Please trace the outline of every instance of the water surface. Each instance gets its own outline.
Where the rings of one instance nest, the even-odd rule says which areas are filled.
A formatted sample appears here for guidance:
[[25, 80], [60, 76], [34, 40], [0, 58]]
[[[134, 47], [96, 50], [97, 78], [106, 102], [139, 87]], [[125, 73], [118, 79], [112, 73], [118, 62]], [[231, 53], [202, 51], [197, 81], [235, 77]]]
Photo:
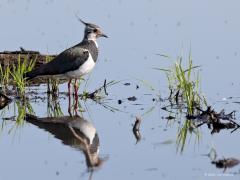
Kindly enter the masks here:
[[[236, 118], [239, 118], [239, 97], [239, 84], [237, 76], [239, 64], [239, 33], [240, 29], [238, 1], [207, 1], [195, 2], [188, 0], [180, 1], [172, 0], [167, 2], [154, 0], [138, 1], [125, 1], [121, 0], [113, 1], [95, 0], [90, 2], [86, 1], [36, 1], [32, 0], [20, 1], [9, 0], [0, 2], [0, 19], [2, 23], [0, 38], [0, 50], [17, 50], [21, 46], [26, 49], [37, 50], [44, 54], [56, 54], [81, 41], [84, 27], [75, 19], [75, 13], [86, 21], [93, 22], [101, 26], [110, 39], [99, 39], [100, 55], [97, 66], [88, 78], [88, 83], [81, 86], [80, 91], [84, 89], [92, 91], [102, 85], [105, 79], [121, 81], [107, 89], [109, 95], [99, 104], [90, 100], [80, 102], [85, 112], [79, 113], [95, 127], [99, 136], [99, 155], [104, 161], [101, 167], [91, 173], [86, 164], [84, 153], [67, 145], [63, 145], [61, 140], [56, 138], [50, 133], [30, 123], [25, 122], [18, 126], [12, 120], [3, 121], [3, 118], [20, 115], [15, 100], [2, 111], [1, 120], [2, 124], [0, 140], [1, 161], [0, 166], [1, 171], [0, 179], [84, 179], [198, 179], [239, 179], [239, 166], [234, 167], [223, 173], [223, 169], [218, 169], [211, 163], [211, 159], [207, 155], [213, 147], [217, 153], [217, 158], [228, 157], [240, 158], [238, 148], [239, 131], [232, 133], [226, 129], [217, 134], [211, 135], [209, 129], [205, 125], [200, 128], [198, 134], [189, 133], [182, 153], [177, 144], [177, 135], [185, 120], [185, 114], [179, 114], [175, 120], [165, 120], [169, 113], [161, 109], [167, 102], [156, 102], [151, 99], [166, 98], [169, 94], [165, 73], [153, 69], [153, 67], [166, 68], [174, 62], [155, 54], [164, 54], [170, 56], [174, 60], [182, 53], [186, 58], [191, 50], [194, 64], [201, 65], [201, 88], [209, 103], [218, 111], [225, 109], [228, 113], [236, 109]], [[38, 89], [40, 99], [29, 101], [37, 117], [44, 117], [49, 116], [46, 86], [42, 85]], [[136, 140], [132, 132], [135, 116], [142, 116], [141, 129], [142, 140], [136, 144]], [[67, 96], [61, 95], [55, 102], [64, 115], [68, 115], [68, 101]], [[67, 85], [60, 85], [60, 92], [67, 92]], [[136, 96], [137, 101], [129, 101], [125, 98]], [[112, 108], [105, 108], [101, 103], [106, 104]], [[123, 104], [118, 104], [118, 100], [122, 100]], [[151, 85], [154, 89], [147, 85], [143, 81]], [[130, 86], [123, 85], [130, 82]]]

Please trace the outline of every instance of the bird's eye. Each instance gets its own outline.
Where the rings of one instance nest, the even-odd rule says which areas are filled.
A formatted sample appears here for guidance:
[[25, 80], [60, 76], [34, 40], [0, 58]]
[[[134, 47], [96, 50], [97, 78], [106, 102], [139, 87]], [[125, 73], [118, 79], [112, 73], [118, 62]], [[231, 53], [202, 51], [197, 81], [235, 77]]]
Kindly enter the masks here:
[[96, 33], [99, 31], [96, 29], [94, 29], [93, 32]]

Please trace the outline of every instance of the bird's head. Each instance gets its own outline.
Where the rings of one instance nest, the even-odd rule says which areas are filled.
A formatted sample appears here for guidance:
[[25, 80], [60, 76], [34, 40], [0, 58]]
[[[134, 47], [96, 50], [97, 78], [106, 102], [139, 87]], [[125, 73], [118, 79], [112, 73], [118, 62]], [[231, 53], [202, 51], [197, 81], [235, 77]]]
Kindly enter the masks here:
[[97, 38], [102, 37], [108, 38], [109, 37], [105, 34], [103, 32], [100, 27], [96, 25], [91, 23], [87, 23], [82, 20], [79, 18], [77, 19], [85, 25], [84, 39], [96, 41]]

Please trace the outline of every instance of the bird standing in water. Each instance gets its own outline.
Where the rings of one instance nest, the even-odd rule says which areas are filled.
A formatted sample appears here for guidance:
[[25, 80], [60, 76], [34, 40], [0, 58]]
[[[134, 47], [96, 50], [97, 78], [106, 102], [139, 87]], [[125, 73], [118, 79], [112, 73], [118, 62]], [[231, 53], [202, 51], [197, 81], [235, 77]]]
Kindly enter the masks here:
[[57, 56], [51, 61], [31, 71], [26, 73], [25, 76], [27, 79], [32, 79], [36, 77], [59, 78], [69, 79], [68, 86], [68, 91], [70, 95], [70, 87], [72, 79], [75, 79], [75, 85], [74, 83], [75, 90], [75, 94], [77, 94], [78, 88], [77, 83], [77, 79], [78, 79], [87, 74], [93, 69], [97, 60], [98, 54], [98, 49], [97, 38], [102, 37], [109, 37], [103, 33], [100, 27], [96, 25], [91, 23], [87, 23], [79, 19], [85, 26], [84, 36], [82, 42], [64, 51]]
[[89, 73], [94, 67], [98, 57], [98, 49], [97, 38], [102, 37], [108, 38], [108, 36], [104, 34], [100, 27], [96, 25], [91, 23], [87, 23], [82, 20], [78, 18], [80, 22], [82, 22], [85, 26], [84, 36], [82, 42], [64, 51], [57, 56], [51, 61], [31, 71], [26, 73], [25, 76], [27, 80], [32, 79], [36, 77], [55, 78], [60, 78], [69, 79], [68, 85], [69, 103], [69, 107], [68, 111], [71, 115], [71, 93], [70, 88], [72, 79], [75, 79], [74, 90], [75, 88], [75, 104], [74, 108], [77, 113], [78, 99], [78, 94], [77, 96], [78, 89], [77, 80], [83, 76]]

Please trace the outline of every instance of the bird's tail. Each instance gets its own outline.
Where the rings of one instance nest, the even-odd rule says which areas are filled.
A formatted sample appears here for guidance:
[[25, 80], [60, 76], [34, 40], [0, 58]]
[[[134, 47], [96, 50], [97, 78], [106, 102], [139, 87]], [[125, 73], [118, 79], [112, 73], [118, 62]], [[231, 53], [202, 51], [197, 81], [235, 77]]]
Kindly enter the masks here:
[[23, 76], [25, 78], [27, 79], [25, 80], [29, 80], [34, 78], [40, 75], [39, 69], [36, 69], [25, 73]]

